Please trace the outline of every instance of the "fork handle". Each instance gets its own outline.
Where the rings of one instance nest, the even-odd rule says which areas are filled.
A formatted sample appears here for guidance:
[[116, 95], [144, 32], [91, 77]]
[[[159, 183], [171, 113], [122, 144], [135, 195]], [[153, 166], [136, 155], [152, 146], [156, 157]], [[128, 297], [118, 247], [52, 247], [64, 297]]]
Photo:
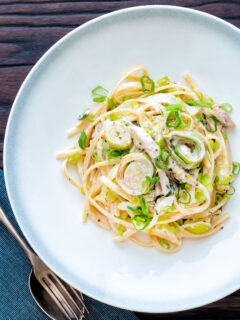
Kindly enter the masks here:
[[0, 207], [0, 220], [6, 227], [19, 243], [27, 255], [32, 264], [34, 259], [35, 255], [30, 249], [27, 245], [22, 239], [17, 232], [11, 223], [8, 219], [1, 206]]

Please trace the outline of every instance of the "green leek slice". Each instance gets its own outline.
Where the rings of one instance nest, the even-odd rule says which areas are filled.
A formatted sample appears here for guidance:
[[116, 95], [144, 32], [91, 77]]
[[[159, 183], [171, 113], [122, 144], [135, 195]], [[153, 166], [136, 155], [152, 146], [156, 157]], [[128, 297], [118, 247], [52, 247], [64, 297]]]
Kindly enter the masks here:
[[119, 122], [115, 121], [113, 122], [109, 122], [105, 127], [105, 136], [106, 140], [110, 146], [116, 149], [120, 150], [124, 150], [128, 149], [131, 144], [131, 136], [129, 131], [127, 127], [123, 124]]
[[129, 194], [134, 195], [140, 195], [144, 193], [143, 191], [142, 184], [145, 180], [146, 176], [153, 177], [154, 173], [154, 168], [152, 163], [150, 159], [146, 155], [138, 153], [132, 153], [123, 157], [120, 163], [117, 174], [116, 180], [123, 190]]
[[[196, 234], [201, 234], [205, 233], [209, 231], [210, 227], [208, 224], [204, 223], [205, 222], [203, 221], [208, 222], [209, 218], [204, 220], [202, 219], [198, 219], [200, 220], [196, 222], [198, 223], [189, 220], [187, 220], [183, 223], [187, 225], [192, 224], [192, 226], [188, 226], [184, 229], [191, 233]], [[202, 223], [200, 223], [198, 222], [202, 221]]]
[[204, 143], [200, 137], [195, 133], [187, 131], [174, 131], [166, 137], [168, 141], [170, 149], [174, 152], [172, 154], [177, 163], [183, 167], [187, 169], [192, 169], [198, 167], [201, 162], [205, 156], [206, 151]]

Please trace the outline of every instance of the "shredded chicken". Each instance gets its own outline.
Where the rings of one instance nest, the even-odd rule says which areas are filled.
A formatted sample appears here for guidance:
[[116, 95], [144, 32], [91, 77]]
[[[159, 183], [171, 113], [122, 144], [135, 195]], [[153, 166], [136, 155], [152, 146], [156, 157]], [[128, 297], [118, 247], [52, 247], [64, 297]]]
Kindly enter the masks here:
[[[156, 158], [159, 154], [160, 149], [149, 134], [145, 132], [146, 131], [142, 128], [134, 125], [130, 127], [129, 126], [134, 143], [134, 144], [139, 150], [143, 150], [144, 149], [148, 155], [149, 155], [153, 162], [154, 164]], [[161, 190], [162, 188], [161, 194], [167, 195], [166, 194], [168, 193], [170, 189], [170, 185], [169, 180], [164, 170], [157, 170], [158, 174], [160, 178], [159, 184], [161, 185]]]
[[166, 195], [170, 190], [170, 183], [168, 178], [164, 170], [162, 170], [158, 169], [157, 171], [159, 178], [160, 176], [160, 180], [156, 185], [156, 196], [162, 195]]
[[155, 208], [159, 214], [160, 215], [161, 215], [165, 212], [162, 212], [163, 208], [166, 206], [172, 206], [173, 202], [175, 196], [173, 195], [172, 195], [168, 197], [164, 197], [160, 198], [156, 201]]
[[151, 190], [146, 194], [144, 196], [145, 201], [149, 202], [154, 201], [155, 197], [155, 190]]
[[218, 120], [222, 122], [223, 125], [229, 128], [235, 128], [236, 126], [235, 124], [227, 112], [221, 108], [219, 104], [214, 104], [216, 105], [213, 105], [212, 113]]
[[134, 144], [137, 148], [141, 150], [144, 149], [148, 154], [153, 161], [158, 156], [159, 152], [159, 148], [152, 138], [143, 128], [134, 125], [130, 127], [129, 126], [134, 143]]
[[[135, 126], [130, 127], [131, 134], [133, 138], [135, 146], [140, 150], [145, 150], [151, 158], [154, 163], [155, 159], [159, 154], [159, 148], [152, 138], [143, 128]], [[196, 181], [192, 175], [185, 171], [182, 167], [178, 166], [176, 162], [172, 159], [169, 159], [168, 169], [171, 169], [176, 179], [184, 183], [188, 183], [192, 185], [196, 185]], [[169, 192], [170, 188], [170, 184], [169, 179], [167, 175], [164, 170], [159, 170], [158, 168], [157, 172], [161, 180], [156, 184], [157, 195], [165, 195]]]
[[185, 171], [182, 167], [178, 166], [176, 162], [172, 159], [169, 159], [169, 169], [171, 169], [176, 179], [180, 181], [181, 182], [187, 183], [191, 185], [196, 185], [196, 182], [195, 177], [194, 177], [189, 173]]

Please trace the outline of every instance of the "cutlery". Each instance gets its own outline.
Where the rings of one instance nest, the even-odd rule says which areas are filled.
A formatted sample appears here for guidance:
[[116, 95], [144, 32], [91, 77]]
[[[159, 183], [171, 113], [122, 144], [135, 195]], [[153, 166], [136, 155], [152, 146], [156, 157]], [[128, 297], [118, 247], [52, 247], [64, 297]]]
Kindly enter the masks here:
[[89, 312], [83, 300], [83, 296], [72, 287], [56, 276], [56, 274], [48, 268], [45, 264], [26, 244], [19, 235], [6, 216], [2, 208], [0, 206], [0, 220], [12, 234], [22, 247], [29, 259], [33, 267], [29, 276], [29, 289], [34, 299], [38, 305], [51, 319], [58, 320], [80, 320], [84, 318], [84, 311]]

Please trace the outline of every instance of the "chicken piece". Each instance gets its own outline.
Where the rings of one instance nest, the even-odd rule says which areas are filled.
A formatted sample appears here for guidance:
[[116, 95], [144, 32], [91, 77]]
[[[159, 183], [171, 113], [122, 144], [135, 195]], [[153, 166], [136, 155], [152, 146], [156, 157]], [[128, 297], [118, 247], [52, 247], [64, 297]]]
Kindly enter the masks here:
[[213, 115], [220, 121], [221, 121], [224, 126], [230, 128], [235, 128], [236, 126], [235, 124], [227, 112], [220, 107], [220, 105], [216, 104], [214, 106], [213, 104], [212, 115]]
[[149, 155], [153, 162], [154, 162], [159, 153], [159, 148], [152, 138], [143, 128], [134, 125], [129, 127], [134, 143], [134, 144], [138, 149], [142, 150], [144, 149], [148, 155]]
[[191, 175], [191, 173], [185, 171], [182, 167], [178, 166], [176, 162], [172, 159], [169, 159], [169, 164], [168, 168], [171, 169], [176, 179], [180, 181], [180, 182], [187, 183], [191, 185], [196, 185], [196, 180], [195, 176]]
[[[152, 138], [143, 128], [134, 125], [130, 127], [129, 126], [134, 143], [135, 146], [140, 150], [145, 150], [145, 152], [149, 155], [153, 162], [154, 163], [155, 162], [155, 158], [159, 155], [160, 150], [158, 145], [156, 144]], [[157, 170], [158, 174], [160, 178], [161, 193], [162, 194], [166, 195], [169, 191], [170, 189], [170, 185], [169, 180], [164, 170]]]
[[170, 190], [170, 184], [169, 179], [164, 170], [162, 170], [158, 169], [157, 171], [159, 178], [160, 176], [160, 180], [156, 185], [156, 196], [163, 195], [167, 195]]
[[165, 206], [172, 206], [174, 198], [174, 195], [171, 195], [173, 196], [159, 198], [156, 202], [155, 205], [155, 210], [159, 213], [157, 214], [161, 215], [165, 213], [162, 211]]

